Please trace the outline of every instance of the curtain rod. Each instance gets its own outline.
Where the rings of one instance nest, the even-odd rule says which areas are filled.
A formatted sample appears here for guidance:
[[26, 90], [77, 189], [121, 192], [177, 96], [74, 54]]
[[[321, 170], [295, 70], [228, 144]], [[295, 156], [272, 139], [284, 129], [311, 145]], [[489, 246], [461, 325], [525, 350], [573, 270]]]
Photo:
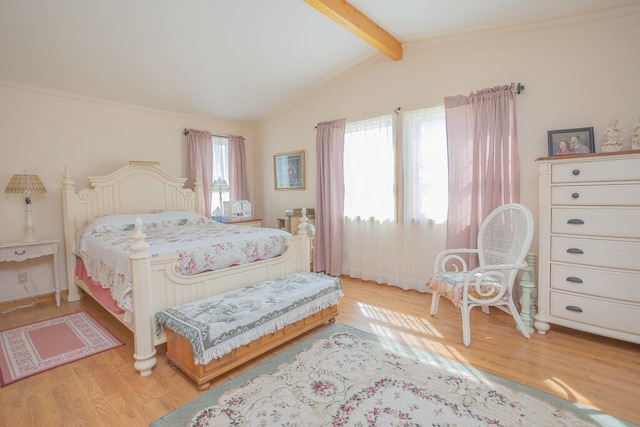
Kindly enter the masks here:
[[[212, 134], [212, 136], [222, 138], [229, 138], [229, 135], [220, 135]], [[184, 129], [183, 134], [186, 135], [191, 131], [188, 129]], [[241, 136], [240, 136], [244, 141], [245, 138]]]
[[[515, 88], [515, 92], [517, 95], [521, 94], [521, 92], [525, 90], [525, 86], [522, 83], [518, 82]], [[394, 110], [394, 113], [398, 114], [400, 110], [401, 112], [401, 107], [399, 107]], [[313, 127], [317, 129], [317, 125]]]

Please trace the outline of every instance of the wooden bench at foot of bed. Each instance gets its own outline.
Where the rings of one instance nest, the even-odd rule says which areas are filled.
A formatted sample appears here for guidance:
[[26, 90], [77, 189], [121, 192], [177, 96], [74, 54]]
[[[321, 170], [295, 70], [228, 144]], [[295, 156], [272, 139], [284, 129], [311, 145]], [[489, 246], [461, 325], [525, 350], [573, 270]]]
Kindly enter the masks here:
[[197, 385], [199, 390], [207, 390], [210, 385], [210, 381], [231, 370], [261, 355], [326, 322], [335, 322], [335, 318], [338, 314], [337, 306], [331, 306], [274, 332], [257, 339], [248, 344], [235, 349], [218, 359], [213, 360], [205, 365], [195, 365], [194, 356], [190, 341], [186, 338], [170, 329], [166, 329], [167, 337], [167, 357], [169, 361], [194, 381]]
[[156, 321], [165, 328], [167, 337], [167, 359], [193, 380], [201, 390], [207, 389], [211, 380], [240, 365], [328, 321], [335, 321], [339, 300], [343, 295], [340, 278], [329, 276], [321, 273], [299, 272], [276, 279], [238, 289], [156, 313]]

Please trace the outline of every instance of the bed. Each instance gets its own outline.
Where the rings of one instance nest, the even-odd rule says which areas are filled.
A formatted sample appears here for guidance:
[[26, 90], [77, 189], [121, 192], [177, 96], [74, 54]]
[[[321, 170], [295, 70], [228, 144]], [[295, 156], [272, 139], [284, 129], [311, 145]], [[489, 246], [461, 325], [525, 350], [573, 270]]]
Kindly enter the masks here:
[[[150, 214], [180, 215], [174, 212], [202, 212], [202, 186], [197, 178], [193, 190], [184, 188], [185, 179], [172, 176], [156, 164], [147, 162], [133, 162], [106, 176], [88, 176], [90, 187], [76, 192], [72, 175], [65, 169], [62, 187], [64, 234], [69, 302], [79, 300], [85, 294], [92, 297], [130, 330], [134, 336], [134, 368], [143, 376], [150, 375], [156, 363], [156, 346], [166, 341], [166, 334], [156, 334], [155, 312], [199, 300], [257, 283], [282, 277], [297, 272], [310, 270], [310, 239], [306, 220], [302, 223], [297, 234], [286, 236], [284, 252], [272, 258], [217, 269], [185, 274], [178, 253], [156, 253], [146, 240], [142, 218], [148, 219]], [[80, 271], [78, 240], [77, 233], [91, 221], [107, 216], [126, 217], [128, 223], [133, 215], [135, 222], [130, 228], [129, 265], [127, 284], [130, 288], [130, 306], [116, 304], [118, 309], [98, 296], [87, 281], [85, 271]]]

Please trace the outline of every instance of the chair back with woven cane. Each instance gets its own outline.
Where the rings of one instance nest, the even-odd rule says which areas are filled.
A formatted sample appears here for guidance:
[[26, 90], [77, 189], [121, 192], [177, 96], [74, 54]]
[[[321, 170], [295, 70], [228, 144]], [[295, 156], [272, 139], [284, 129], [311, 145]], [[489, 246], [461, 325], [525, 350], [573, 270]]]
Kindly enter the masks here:
[[[463, 338], [465, 346], [470, 346], [470, 312], [473, 307], [480, 306], [485, 314], [489, 314], [489, 306], [502, 306], [513, 316], [520, 331], [527, 338], [531, 337], [520, 317], [512, 297], [513, 286], [518, 273], [523, 268], [527, 266], [525, 259], [533, 239], [533, 218], [531, 212], [522, 204], [506, 204], [494, 210], [482, 223], [477, 237], [477, 248], [451, 249], [443, 251], [435, 258], [434, 277], [429, 280], [428, 287], [432, 292], [431, 316], [436, 316], [440, 297], [444, 296], [462, 310]], [[468, 269], [468, 259], [476, 255], [479, 267]]]

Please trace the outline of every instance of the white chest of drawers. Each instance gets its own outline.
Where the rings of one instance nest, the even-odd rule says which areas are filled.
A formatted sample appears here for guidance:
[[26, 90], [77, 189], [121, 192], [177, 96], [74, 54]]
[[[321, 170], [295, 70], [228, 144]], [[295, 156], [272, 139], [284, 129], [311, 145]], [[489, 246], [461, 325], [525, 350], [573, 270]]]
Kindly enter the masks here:
[[625, 152], [539, 159], [540, 209], [538, 283], [538, 309], [535, 325], [539, 333], [544, 334], [554, 324], [628, 341], [640, 343], [640, 152]]

